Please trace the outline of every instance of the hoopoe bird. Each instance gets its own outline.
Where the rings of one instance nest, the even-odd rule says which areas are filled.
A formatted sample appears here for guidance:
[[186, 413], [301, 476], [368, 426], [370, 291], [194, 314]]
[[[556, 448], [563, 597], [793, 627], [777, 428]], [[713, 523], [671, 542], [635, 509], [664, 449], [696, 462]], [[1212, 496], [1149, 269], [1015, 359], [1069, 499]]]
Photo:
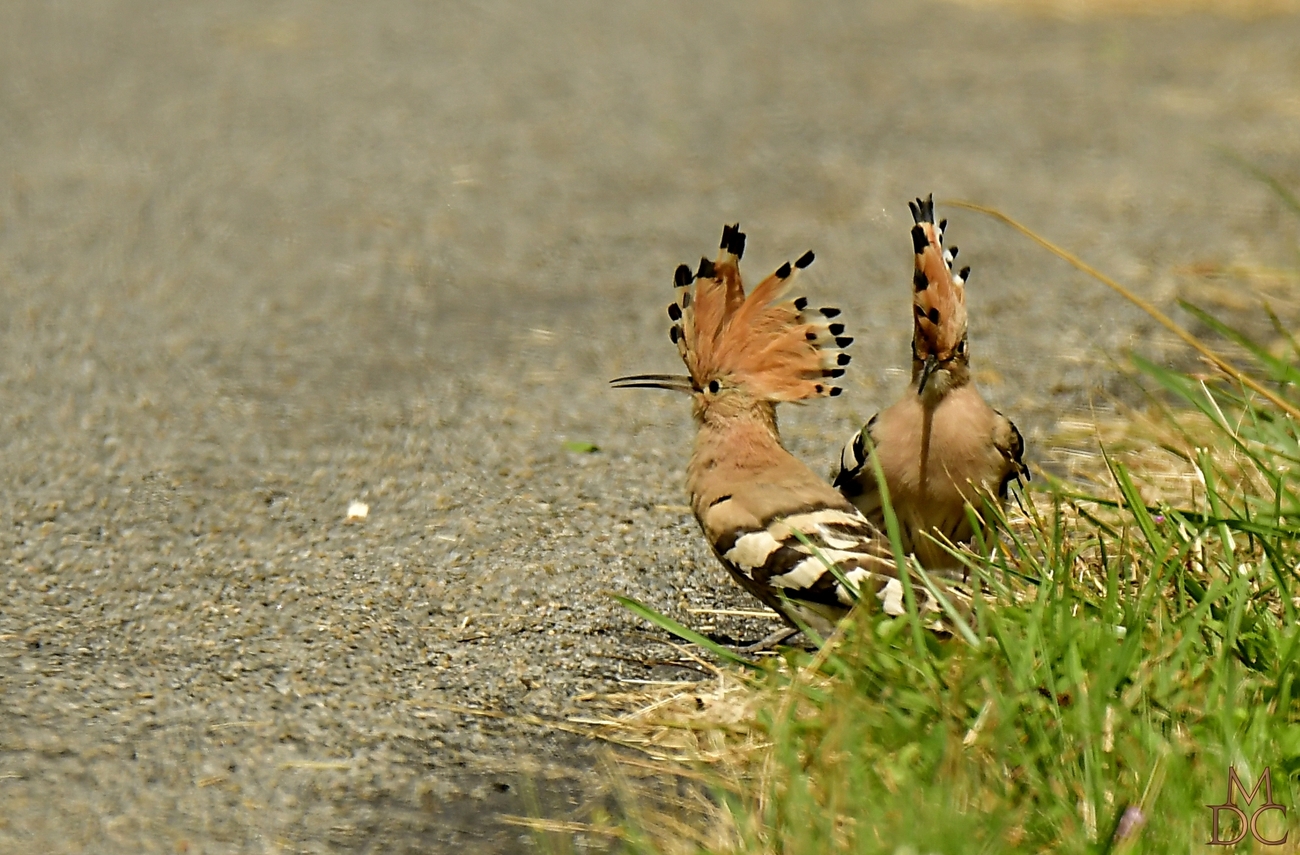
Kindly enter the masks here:
[[901, 530], [904, 548], [930, 570], [956, 569], [958, 562], [932, 537], [958, 544], [970, 543], [974, 534], [965, 506], [982, 509], [981, 494], [994, 494], [1005, 503], [1011, 480], [1030, 475], [1023, 461], [1024, 441], [1014, 424], [985, 401], [970, 377], [965, 286], [971, 268], [951, 270], [959, 248], [944, 249], [943, 236], [947, 221], [934, 222], [933, 195], [909, 203], [914, 222], [911, 232], [915, 257], [913, 284], [914, 325], [911, 386], [899, 401], [871, 418], [845, 445], [833, 484], [871, 521], [883, 526], [882, 496], [868, 455], [874, 447]]
[[[775, 408], [778, 403], [837, 396], [842, 390], [831, 382], [843, 374], [851, 358], [842, 350], [850, 344], [835, 308], [809, 309], [807, 299], [789, 294], [794, 280], [815, 258], [810, 250], [792, 264], [784, 263], [746, 296], [738, 267], [746, 241], [738, 225], [724, 227], [718, 260], [702, 259], [696, 272], [681, 264], [674, 275], [676, 299], [668, 308], [671, 336], [687, 369], [688, 375], [635, 374], [610, 381], [616, 388], [661, 388], [690, 394], [697, 431], [686, 479], [693, 512], [716, 557], [740, 586], [775, 611], [792, 627], [808, 626], [825, 637], [859, 597], [874, 597], [885, 613], [904, 614], [904, 595], [888, 540], [835, 489], [784, 448], [779, 437]], [[929, 622], [941, 617], [941, 606], [919, 579], [914, 585], [919, 612]], [[948, 590], [945, 597], [956, 608], [964, 601], [962, 592]], [[831, 571], [823, 558], [838, 565]]]

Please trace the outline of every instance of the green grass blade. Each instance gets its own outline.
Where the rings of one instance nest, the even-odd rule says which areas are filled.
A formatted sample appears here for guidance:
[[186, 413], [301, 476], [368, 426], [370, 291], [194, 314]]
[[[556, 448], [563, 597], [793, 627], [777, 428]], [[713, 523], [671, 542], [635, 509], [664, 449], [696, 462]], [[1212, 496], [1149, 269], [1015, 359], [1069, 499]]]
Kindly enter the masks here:
[[962, 616], [925, 570], [918, 563], [914, 568], [920, 577], [927, 590], [934, 596], [960, 635], [973, 647], [980, 647], [980, 642], [968, 624], [966, 618]]
[[1162, 556], [1167, 546], [1164, 539], [1158, 532], [1154, 520], [1145, 503], [1141, 498], [1127, 470], [1122, 463], [1113, 460], [1103, 450], [1103, 454], [1128, 509], [1150, 546], [1153, 553]]
[[826, 569], [849, 594], [851, 599], [856, 603], [861, 599], [860, 592], [855, 584], [849, 580], [837, 563], [830, 560], [811, 540], [805, 533], [796, 529], [791, 529], [791, 532], [799, 542], [809, 549], [813, 557], [817, 558]]
[[912, 641], [918, 657], [918, 662], [927, 680], [933, 685], [936, 679], [929, 661], [929, 655], [924, 638], [925, 631], [921, 622], [915, 594], [909, 572], [907, 558], [902, 547], [901, 531], [889, 492], [884, 474], [869, 435], [863, 431], [867, 454], [880, 493], [886, 530], [891, 543], [898, 578], [903, 589], [904, 598], [912, 633]]
[[1293, 213], [1300, 215], [1300, 199], [1276, 178], [1259, 166], [1227, 147], [1218, 147], [1220, 154], [1240, 169], [1266, 185]]
[[1180, 306], [1218, 334], [1240, 345], [1265, 366], [1276, 381], [1295, 384], [1300, 382], [1300, 369], [1274, 356], [1265, 348], [1243, 333], [1218, 320], [1190, 302], [1179, 300]]
[[631, 598], [613, 594], [615, 600], [632, 613], [685, 641], [695, 644], [708, 651], [719, 658], [758, 671], [763, 671], [761, 666], [718, 643]]

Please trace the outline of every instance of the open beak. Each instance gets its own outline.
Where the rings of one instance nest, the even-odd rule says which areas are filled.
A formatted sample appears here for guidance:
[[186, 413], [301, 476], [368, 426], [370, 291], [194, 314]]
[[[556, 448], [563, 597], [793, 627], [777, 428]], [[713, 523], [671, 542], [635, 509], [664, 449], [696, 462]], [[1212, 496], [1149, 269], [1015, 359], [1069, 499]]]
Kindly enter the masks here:
[[655, 388], [688, 393], [693, 393], [695, 390], [689, 377], [682, 375], [654, 374], [640, 374], [623, 376], [610, 381], [611, 387], [619, 389], [642, 388]]
[[918, 386], [918, 395], [923, 394], [926, 385], [931, 375], [937, 366], [937, 357], [932, 354], [927, 356], [924, 362]]

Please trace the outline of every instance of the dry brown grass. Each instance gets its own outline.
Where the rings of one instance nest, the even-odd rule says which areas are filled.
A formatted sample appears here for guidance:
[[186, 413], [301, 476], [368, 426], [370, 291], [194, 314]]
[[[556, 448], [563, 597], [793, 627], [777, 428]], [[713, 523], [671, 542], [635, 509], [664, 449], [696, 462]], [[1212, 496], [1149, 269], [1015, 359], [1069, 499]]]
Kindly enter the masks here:
[[1156, 16], [1196, 13], [1214, 14], [1238, 18], [1254, 18], [1282, 14], [1294, 14], [1300, 12], [1300, 0], [951, 0], [965, 6], [978, 8], [999, 7], [1035, 14], [1043, 14], [1061, 17]]
[[[741, 672], [718, 670], [712, 679], [601, 699], [609, 705], [631, 711], [592, 725], [594, 736], [623, 748], [609, 755], [610, 766], [622, 806], [635, 826], [645, 832], [655, 851], [672, 855], [705, 851], [716, 852], [747, 851], [744, 841], [755, 839], [757, 829], [741, 827], [742, 820], [731, 812], [721, 794], [739, 797], [746, 793], [768, 792], [771, 744], [756, 717], [760, 708], [771, 702], [771, 691]], [[818, 670], [825, 657], [820, 657], [794, 674], [783, 660], [777, 660], [777, 672], [787, 685], [796, 682], [811, 686], [828, 680]], [[783, 703], [797, 702], [800, 693], [785, 691]]]
[[[631, 828], [639, 829], [652, 851], [673, 855], [698, 852], [763, 852], [771, 842], [756, 824], [767, 798], [780, 798], [782, 768], [774, 767], [769, 734], [759, 718], [760, 709], [776, 710], [774, 720], [795, 720], [826, 714], [791, 684], [828, 691], [832, 679], [821, 670], [826, 655], [836, 650], [834, 637], [816, 658], [796, 670], [786, 660], [775, 660], [778, 677], [767, 683], [739, 672], [719, 669], [713, 679], [603, 699], [611, 710], [633, 710], [592, 724], [596, 736], [623, 749], [610, 754], [610, 768]], [[1198, 414], [1179, 413], [1179, 427], [1173, 427], [1159, 411], [1122, 410], [1090, 422], [1062, 422], [1049, 455], [1082, 491], [1119, 501], [1105, 457], [1129, 470], [1144, 499], [1152, 505], [1209, 511], [1204, 484], [1192, 462], [1199, 448], [1214, 444], [1215, 427]], [[1123, 512], [1095, 502], [1075, 502], [1057, 506], [1051, 494], [1036, 492], [1024, 496], [1029, 506], [1008, 514], [1012, 530], [1027, 542], [1054, 512], [1063, 516], [1065, 529], [1079, 532], [1093, 525], [1086, 517], [1115, 523]], [[1105, 556], [1090, 548], [1080, 552], [1071, 573], [1078, 586], [1104, 598], [1106, 585]], [[1229, 477], [1237, 476], [1236, 490], [1250, 490], [1256, 474], [1246, 460], [1236, 464], [1232, 452], [1215, 455]], [[740, 816], [731, 810], [721, 793], [748, 805]], [[1032, 600], [1037, 589], [1025, 585], [1015, 591], [1017, 599]], [[983, 716], [967, 732], [963, 745], [976, 742]]]
[[[750, 801], [742, 819], [729, 809], [726, 797], [766, 799], [779, 792], [768, 733], [759, 720], [760, 709], [776, 710], [775, 721], [821, 714], [793, 684], [819, 689], [830, 681], [820, 668], [836, 644], [834, 638], [816, 657], [796, 669], [791, 660], [777, 660], [771, 682], [732, 671], [715, 670], [713, 679], [602, 699], [610, 716], [587, 722], [600, 737], [625, 749], [611, 756], [611, 768], [632, 823], [658, 853], [763, 851], [761, 829], [749, 827], [764, 811]], [[1063, 420], [1038, 454], [1046, 467], [1063, 476], [1066, 494], [1076, 492], [1123, 504], [1110, 467], [1117, 463], [1129, 472], [1144, 502], [1152, 507], [1174, 507], [1212, 515], [1205, 482], [1195, 461], [1211, 453], [1220, 474], [1219, 499], [1268, 492], [1257, 468], [1236, 448], [1223, 442], [1223, 431], [1200, 412], [1170, 413], [1155, 395], [1145, 409], [1110, 401], [1090, 419]], [[1284, 318], [1300, 312], [1294, 293], [1297, 271], [1204, 264], [1178, 271], [1181, 296], [1212, 310], [1234, 312], [1269, 304]], [[1118, 520], [1123, 512], [1102, 502], [1065, 501], [1045, 491], [1025, 495], [1026, 505], [1011, 509], [1008, 520], [1013, 532], [1029, 543], [1054, 512], [1064, 517], [1066, 531], [1084, 532], [1097, 521]], [[1081, 586], [1105, 595], [1107, 569], [1096, 550], [1084, 550], [1070, 572]], [[1192, 3], [1057, 3], [1008, 0], [958, 0], [1035, 6], [1142, 7], [1186, 8], [1209, 5], [1229, 7], [1300, 4]], [[1229, 343], [1218, 342], [1217, 354], [1235, 362], [1244, 354]], [[974, 743], [985, 714], [981, 712], [962, 744]], [[1220, 382], [1225, 375], [1207, 365], [1204, 381]], [[1257, 560], [1244, 549], [1238, 560]], [[1195, 551], [1189, 559], [1198, 564], [1203, 557]], [[1034, 589], [1026, 588], [1023, 595], [1032, 600]], [[1287, 344], [1278, 337], [1279, 352]]]

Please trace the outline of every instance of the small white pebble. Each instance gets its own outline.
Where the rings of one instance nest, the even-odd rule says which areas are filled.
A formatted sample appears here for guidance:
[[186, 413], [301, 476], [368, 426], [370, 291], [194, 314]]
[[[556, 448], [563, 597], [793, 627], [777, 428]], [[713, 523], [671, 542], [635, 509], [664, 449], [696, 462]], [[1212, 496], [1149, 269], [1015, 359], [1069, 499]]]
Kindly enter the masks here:
[[350, 522], [363, 520], [367, 518], [369, 511], [369, 505], [363, 502], [355, 501], [348, 506], [346, 516], [346, 521]]

